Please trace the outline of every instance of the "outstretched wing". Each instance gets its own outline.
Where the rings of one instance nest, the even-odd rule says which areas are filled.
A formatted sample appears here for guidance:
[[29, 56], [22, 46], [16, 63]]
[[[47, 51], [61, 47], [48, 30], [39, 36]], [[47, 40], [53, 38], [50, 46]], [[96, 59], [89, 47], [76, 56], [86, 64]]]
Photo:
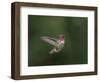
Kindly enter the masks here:
[[56, 41], [57, 39], [56, 38], [52, 38], [44, 36], [45, 37], [41, 37], [41, 39], [45, 42], [50, 44], [54, 46], [56, 45]]

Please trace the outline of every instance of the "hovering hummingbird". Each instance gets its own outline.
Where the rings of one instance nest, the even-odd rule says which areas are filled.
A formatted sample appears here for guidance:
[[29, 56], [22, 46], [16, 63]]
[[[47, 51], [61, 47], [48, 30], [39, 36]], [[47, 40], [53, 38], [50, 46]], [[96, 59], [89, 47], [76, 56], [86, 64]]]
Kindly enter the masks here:
[[48, 53], [51, 54], [56, 53], [61, 51], [64, 46], [65, 40], [64, 39], [64, 35], [59, 35], [59, 38], [55, 38], [44, 36], [40, 38], [45, 42], [48, 43], [53, 46], [54, 46], [53, 49]]

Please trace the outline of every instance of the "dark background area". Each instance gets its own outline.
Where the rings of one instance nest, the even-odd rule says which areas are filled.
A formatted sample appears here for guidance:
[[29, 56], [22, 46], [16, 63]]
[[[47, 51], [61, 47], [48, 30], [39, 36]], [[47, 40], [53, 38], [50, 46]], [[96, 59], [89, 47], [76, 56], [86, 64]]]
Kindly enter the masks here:
[[[44, 16], [28, 15], [28, 66], [39, 66], [56, 65], [66, 65], [81, 64], [85, 64], [89, 63], [87, 61], [88, 58], [87, 57], [87, 31], [88, 27], [87, 26], [88, 19], [85, 17], [69, 17], [51, 16]], [[42, 36], [48, 36], [57, 38], [60, 34], [64, 34], [65, 38], [65, 43], [64, 47], [61, 52], [53, 54], [49, 54], [49, 51], [54, 47], [44, 42], [39, 38]]]

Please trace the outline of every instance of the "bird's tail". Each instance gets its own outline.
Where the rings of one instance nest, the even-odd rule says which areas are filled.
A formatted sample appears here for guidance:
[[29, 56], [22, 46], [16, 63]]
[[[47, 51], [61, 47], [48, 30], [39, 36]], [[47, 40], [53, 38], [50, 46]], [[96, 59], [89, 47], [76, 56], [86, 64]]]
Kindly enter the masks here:
[[48, 53], [51, 54], [52, 54], [56, 52], [56, 49], [55, 48], [53, 49]]

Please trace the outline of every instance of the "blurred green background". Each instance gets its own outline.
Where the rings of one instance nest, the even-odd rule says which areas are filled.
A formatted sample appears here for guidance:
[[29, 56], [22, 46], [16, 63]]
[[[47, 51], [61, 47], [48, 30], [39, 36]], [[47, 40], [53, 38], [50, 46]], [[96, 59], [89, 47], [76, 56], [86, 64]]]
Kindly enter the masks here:
[[[56, 65], [65, 65], [82, 64], [87, 64], [88, 59], [87, 52], [87, 31], [88, 33], [87, 28], [88, 28], [87, 25], [88, 19], [85, 17], [70, 17], [52, 16], [44, 16], [32, 15], [28, 15], [28, 66], [39, 66]], [[57, 38], [60, 34], [64, 34], [65, 38], [65, 43], [64, 47], [61, 52], [53, 54], [49, 54], [49, 51], [54, 47], [44, 42], [39, 38], [42, 36], [46, 36], [55, 37]]]

